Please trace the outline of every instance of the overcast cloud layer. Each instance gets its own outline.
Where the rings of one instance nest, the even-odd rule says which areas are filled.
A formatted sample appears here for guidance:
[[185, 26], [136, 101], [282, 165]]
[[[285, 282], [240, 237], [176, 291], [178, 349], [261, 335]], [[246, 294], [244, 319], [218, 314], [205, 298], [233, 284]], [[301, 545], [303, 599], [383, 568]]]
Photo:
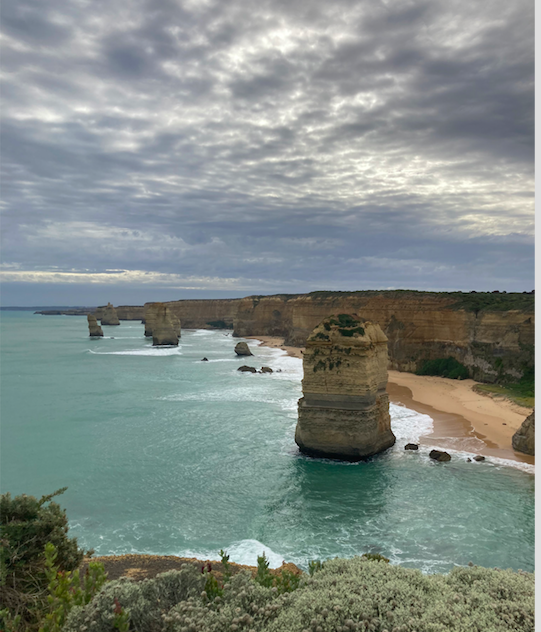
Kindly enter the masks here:
[[141, 303], [162, 287], [164, 299], [181, 297], [183, 288], [237, 295], [334, 289], [402, 288], [523, 291], [533, 289], [533, 154], [534, 4], [529, 0], [472, 2], [468, 0], [395, 1], [165, 0], [8, 0], [3, 4], [2, 247], [5, 305], [16, 287], [21, 302], [41, 285], [73, 287], [73, 303], [86, 303], [82, 287], [99, 287], [104, 299], [115, 300], [115, 288], [138, 288]]

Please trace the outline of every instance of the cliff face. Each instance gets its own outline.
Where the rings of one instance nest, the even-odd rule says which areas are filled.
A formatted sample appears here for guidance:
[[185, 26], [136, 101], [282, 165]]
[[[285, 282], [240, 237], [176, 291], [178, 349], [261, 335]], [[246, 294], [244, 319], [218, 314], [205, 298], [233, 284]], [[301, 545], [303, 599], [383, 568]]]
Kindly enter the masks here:
[[533, 456], [535, 455], [535, 409], [524, 421], [518, 431], [512, 436], [512, 445], [514, 450]]
[[[208, 300], [184, 300], [168, 302], [164, 303], [170, 310], [182, 323], [183, 328], [188, 329], [228, 328], [232, 329], [234, 320], [240, 300], [241, 299], [210, 299]], [[143, 311], [143, 319], [145, 322], [145, 335], [152, 335], [152, 323], [148, 323], [149, 314], [152, 319], [152, 306], [155, 303], [145, 303]]]
[[367, 321], [360, 321], [354, 316], [342, 314], [324, 319], [308, 338], [303, 356], [304, 377], [302, 382], [303, 396], [299, 401], [298, 416], [295, 439], [301, 451], [311, 455], [356, 460], [381, 452], [394, 444], [395, 438], [390, 426], [389, 401], [386, 390], [387, 380], [387, 339], [379, 326]]
[[312, 330], [324, 318], [334, 313], [350, 313], [379, 324], [388, 338], [389, 367], [403, 371], [416, 371], [425, 360], [452, 356], [468, 367], [473, 378], [482, 381], [513, 381], [521, 377], [525, 368], [534, 365], [534, 310], [512, 310], [500, 311], [480, 310], [457, 307], [457, 298], [449, 294], [406, 292], [360, 292], [349, 294], [335, 294], [315, 293], [311, 295], [255, 297], [248, 297], [240, 300], [234, 327], [234, 336], [265, 335], [285, 336], [285, 344], [303, 347]]
[[[115, 309], [117, 316], [119, 320], [143, 320], [144, 306], [129, 306], [125, 305], [123, 306], [117, 306]], [[101, 306], [95, 309], [94, 313], [97, 319], [100, 320], [103, 318], [105, 307]]]

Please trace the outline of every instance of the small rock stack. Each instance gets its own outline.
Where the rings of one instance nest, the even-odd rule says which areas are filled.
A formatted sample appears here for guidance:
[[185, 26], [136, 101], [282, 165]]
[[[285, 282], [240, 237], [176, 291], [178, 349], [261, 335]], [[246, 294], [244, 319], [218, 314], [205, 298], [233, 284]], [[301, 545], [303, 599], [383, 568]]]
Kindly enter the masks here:
[[162, 303], [155, 303], [153, 311], [152, 335], [153, 341], [153, 346], [178, 346], [179, 340], [181, 336], [181, 327], [180, 320], [174, 315], [169, 307]]
[[530, 415], [526, 418], [517, 432], [512, 436], [512, 446], [514, 450], [533, 456], [535, 455], [535, 408]]
[[395, 443], [395, 437], [391, 429], [387, 386], [387, 338], [379, 326], [349, 314], [326, 317], [314, 330], [308, 338], [303, 356], [304, 377], [302, 384], [304, 397], [299, 400], [295, 440], [301, 451], [309, 455], [355, 461], [363, 459], [387, 449]]
[[103, 308], [103, 312], [101, 318], [101, 325], [121, 325], [117, 315], [116, 311], [111, 303], [109, 303]]
[[90, 337], [103, 337], [103, 332], [100, 325], [98, 325], [96, 317], [94, 314], [88, 314], [87, 317], [89, 332]]

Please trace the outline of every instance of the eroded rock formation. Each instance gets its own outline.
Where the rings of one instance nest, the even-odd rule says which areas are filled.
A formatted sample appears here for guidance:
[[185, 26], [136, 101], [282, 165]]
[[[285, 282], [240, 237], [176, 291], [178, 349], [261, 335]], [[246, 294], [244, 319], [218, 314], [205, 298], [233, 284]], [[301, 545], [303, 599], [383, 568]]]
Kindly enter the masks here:
[[87, 318], [89, 330], [89, 335], [92, 337], [103, 337], [103, 332], [100, 325], [98, 325], [97, 320], [94, 314], [87, 314]]
[[350, 460], [360, 460], [387, 449], [395, 443], [395, 437], [391, 429], [387, 389], [387, 338], [378, 325], [347, 314], [327, 317], [317, 326], [308, 338], [303, 358], [304, 377], [302, 382], [303, 396], [299, 401], [295, 440], [301, 451], [309, 455]]
[[235, 347], [235, 353], [240, 356], [251, 356], [253, 355], [249, 348], [247, 343], [245, 342], [239, 342]]
[[526, 418], [517, 432], [512, 436], [512, 446], [514, 450], [533, 456], [535, 455], [535, 408], [530, 415]]
[[160, 303], [156, 303], [155, 306], [152, 330], [153, 346], [168, 346], [172, 345], [177, 346], [180, 338], [180, 321], [170, 310], [167, 305]]
[[101, 325], [120, 325], [119, 319], [115, 309], [111, 303], [109, 303], [104, 307], [102, 309], [101, 321]]

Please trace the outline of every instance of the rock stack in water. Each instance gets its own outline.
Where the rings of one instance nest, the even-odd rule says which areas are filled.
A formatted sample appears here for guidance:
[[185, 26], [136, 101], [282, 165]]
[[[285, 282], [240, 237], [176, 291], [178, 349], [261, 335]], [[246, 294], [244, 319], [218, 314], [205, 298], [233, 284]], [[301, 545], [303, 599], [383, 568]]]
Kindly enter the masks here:
[[524, 421], [519, 429], [512, 437], [512, 445], [514, 450], [533, 456], [535, 455], [535, 409]]
[[108, 303], [103, 309], [101, 320], [101, 325], [121, 325], [117, 315], [116, 311], [111, 303]]
[[100, 325], [98, 325], [97, 320], [94, 314], [87, 314], [87, 318], [89, 330], [89, 335], [92, 337], [103, 337], [103, 332]]
[[153, 346], [173, 345], [177, 347], [180, 337], [180, 320], [174, 315], [169, 307], [162, 303], [156, 303], [153, 312], [154, 316], [152, 326], [152, 330]]
[[302, 383], [304, 397], [299, 400], [295, 440], [301, 451], [309, 455], [355, 461], [363, 459], [387, 449], [395, 443], [395, 436], [391, 430], [387, 389], [387, 338], [378, 325], [348, 314], [326, 317], [314, 330], [308, 338], [303, 356], [304, 377]]

